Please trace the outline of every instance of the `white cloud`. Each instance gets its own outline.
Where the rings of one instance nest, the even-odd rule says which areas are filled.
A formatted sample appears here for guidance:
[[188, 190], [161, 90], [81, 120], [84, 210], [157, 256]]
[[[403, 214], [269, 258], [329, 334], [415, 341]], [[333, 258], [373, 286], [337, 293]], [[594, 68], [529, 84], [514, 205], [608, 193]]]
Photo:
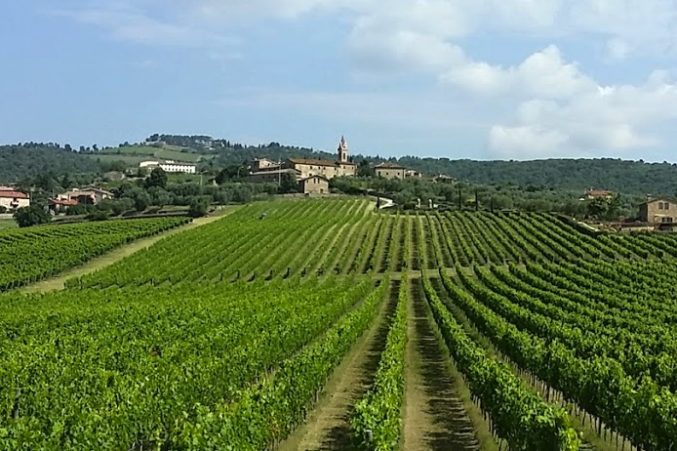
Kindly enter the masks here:
[[108, 31], [113, 38], [124, 41], [129, 41], [141, 44], [180, 47], [217, 47], [230, 46], [237, 42], [237, 39], [228, 36], [174, 20], [161, 20], [153, 17], [139, 10], [123, 6], [110, 8], [96, 8], [52, 11], [53, 14], [70, 18], [81, 23], [100, 27]]
[[[661, 134], [655, 132], [656, 127], [677, 118], [677, 85], [666, 72], [656, 71], [644, 83], [607, 85], [586, 72], [578, 63], [567, 60], [556, 45], [550, 45], [520, 61], [502, 65], [476, 59], [465, 53], [459, 42], [478, 34], [501, 32], [501, 36], [520, 35], [553, 42], [564, 36], [584, 37], [596, 49], [605, 49], [609, 61], [626, 62], [637, 55], [673, 56], [677, 50], [677, 2], [672, 0], [391, 0], [387, 2], [370, 0], [177, 0], [170, 6], [158, 0], [137, 0], [131, 8], [131, 0], [118, 0], [124, 7], [91, 8], [63, 13], [81, 22], [101, 26], [117, 38], [146, 44], [205, 47], [210, 55], [230, 54], [231, 40], [221, 30], [237, 27], [248, 21], [273, 18], [291, 20], [313, 14], [335, 14], [350, 22], [346, 40], [354, 71], [374, 73], [409, 72], [437, 79], [451, 92], [467, 96], [484, 105], [486, 119], [499, 101], [511, 103], [515, 112], [495, 121], [487, 136], [488, 148], [498, 156], [521, 158], [525, 156], [585, 155], [600, 151], [625, 152], [661, 144]], [[415, 121], [443, 124], [446, 120], [438, 114], [451, 114], [451, 110], [404, 107], [397, 102], [402, 98], [395, 93], [392, 101], [370, 99], [364, 96], [316, 94], [308, 99], [319, 106], [325, 100], [336, 107], [331, 114], [344, 109], [373, 120], [381, 115], [386, 120], [402, 123], [418, 114]], [[302, 101], [268, 95], [270, 101], [293, 103]], [[163, 17], [150, 13], [157, 10], [164, 11]]]
[[494, 125], [489, 132], [489, 146], [491, 150], [495, 151], [495, 156], [513, 159], [530, 159], [537, 158], [559, 152], [566, 151], [570, 144], [569, 137], [565, 134], [557, 130], [550, 130], [531, 125], [511, 126]]
[[526, 155], [555, 156], [590, 156], [600, 152], [611, 152], [617, 155], [627, 155], [640, 149], [661, 145], [661, 139], [647, 131], [677, 118], [677, 84], [669, 80], [664, 72], [658, 72], [651, 75], [643, 85], [638, 86], [624, 85], [603, 87], [598, 86], [563, 99], [533, 99], [521, 102], [512, 123], [493, 126], [489, 139], [489, 148], [497, 155], [503, 156], [513, 154], [519, 159], [524, 151]]
[[577, 93], [594, 88], [596, 83], [580, 72], [576, 64], [564, 62], [558, 48], [554, 46], [550, 46], [541, 51], [534, 53], [522, 62], [519, 66], [506, 68], [491, 65], [484, 62], [465, 61], [461, 60], [446, 73], [441, 76], [442, 80], [481, 94], [493, 95], [500, 94], [508, 94], [522, 96], [535, 96], [549, 98], [556, 98], [569, 97]]
[[462, 50], [456, 46], [440, 40], [432, 36], [412, 31], [402, 30], [395, 32], [384, 33], [374, 30], [365, 30], [357, 28], [349, 39], [349, 45], [354, 59], [362, 69], [378, 71], [400, 70], [414, 72], [428, 72], [437, 73], [448, 67], [450, 62], [464, 58]]

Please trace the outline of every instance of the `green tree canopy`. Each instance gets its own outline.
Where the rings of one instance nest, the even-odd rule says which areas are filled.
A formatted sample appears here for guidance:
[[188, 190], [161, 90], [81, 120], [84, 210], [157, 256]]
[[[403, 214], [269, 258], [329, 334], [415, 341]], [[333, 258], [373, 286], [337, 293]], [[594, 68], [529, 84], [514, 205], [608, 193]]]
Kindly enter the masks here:
[[51, 215], [39, 206], [35, 205], [31, 205], [33, 206], [19, 208], [14, 214], [14, 218], [19, 226], [20, 227], [28, 227], [36, 225], [48, 223], [51, 221]]
[[161, 188], [166, 188], [168, 178], [166, 172], [161, 168], [157, 167], [152, 170], [148, 178], [146, 179], [145, 184], [146, 188], [158, 187]]

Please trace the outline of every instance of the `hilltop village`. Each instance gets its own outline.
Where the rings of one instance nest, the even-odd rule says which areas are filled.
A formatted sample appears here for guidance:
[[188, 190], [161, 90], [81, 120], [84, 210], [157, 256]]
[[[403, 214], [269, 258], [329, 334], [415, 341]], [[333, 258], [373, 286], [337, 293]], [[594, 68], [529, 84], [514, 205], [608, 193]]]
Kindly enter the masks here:
[[[342, 136], [337, 149], [337, 157], [335, 161], [330, 160], [295, 158], [289, 158], [282, 162], [275, 162], [266, 158], [256, 158], [252, 164], [248, 180], [254, 182], [278, 182], [282, 176], [291, 177], [298, 182], [300, 192], [307, 194], [322, 194], [329, 193], [329, 180], [338, 177], [355, 177], [357, 173], [357, 165], [349, 158], [349, 148], [347, 140]], [[376, 176], [388, 179], [404, 179], [408, 177], [421, 177], [420, 173], [405, 168], [397, 164], [384, 162], [373, 166]]]
[[[677, 226], [677, 200], [661, 194], [673, 192], [666, 183], [673, 166], [608, 160], [524, 162], [478, 162], [440, 158], [403, 157], [386, 159], [351, 149], [346, 138], [341, 137], [334, 152], [278, 144], [244, 145], [207, 136], [154, 135], [139, 143], [125, 142], [116, 147], [80, 146], [79, 152], [69, 145], [26, 143], [2, 147], [0, 173], [5, 175], [0, 181], [0, 220], [13, 225], [16, 212], [31, 208], [27, 223], [50, 220], [43, 212], [56, 221], [69, 221], [157, 215], [180, 215], [201, 216], [220, 206], [268, 199], [277, 195], [318, 197], [348, 195], [370, 195], [392, 200], [385, 207], [406, 210], [418, 209], [553, 212], [564, 214], [598, 227], [628, 231], [671, 230]], [[566, 182], [581, 188], [552, 188], [541, 180], [562, 184]], [[601, 179], [590, 175], [589, 166], [598, 167]], [[639, 185], [632, 181], [638, 178], [653, 181]]]

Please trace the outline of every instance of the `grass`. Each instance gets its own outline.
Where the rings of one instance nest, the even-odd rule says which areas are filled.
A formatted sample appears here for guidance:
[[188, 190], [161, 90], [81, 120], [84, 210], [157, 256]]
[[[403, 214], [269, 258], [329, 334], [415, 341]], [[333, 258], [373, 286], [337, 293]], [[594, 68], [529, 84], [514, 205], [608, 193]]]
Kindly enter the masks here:
[[159, 148], [147, 146], [129, 146], [116, 149], [115, 151], [125, 154], [138, 155], [143, 155], [156, 158], [179, 161], [186, 162], [197, 162], [203, 157], [198, 153], [176, 147], [166, 148]]
[[0, 219], [0, 230], [18, 227], [17, 223], [12, 219]]
[[108, 163], [120, 161], [132, 166], [137, 166], [140, 162], [148, 160], [150, 156], [133, 155], [119, 154], [111, 154], [98, 153], [94, 154], [86, 154], [86, 156], [95, 160], [100, 160], [101, 162]]

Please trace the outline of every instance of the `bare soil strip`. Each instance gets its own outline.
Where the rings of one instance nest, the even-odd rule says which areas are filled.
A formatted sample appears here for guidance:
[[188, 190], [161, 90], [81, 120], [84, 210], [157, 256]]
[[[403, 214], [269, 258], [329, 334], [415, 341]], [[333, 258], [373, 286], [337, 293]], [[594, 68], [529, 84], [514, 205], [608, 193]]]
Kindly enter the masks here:
[[385, 302], [377, 319], [372, 326], [350, 351], [339, 366], [334, 370], [316, 407], [311, 413], [304, 425], [300, 426], [291, 436], [278, 447], [279, 451], [352, 450], [352, 440], [349, 421], [355, 404], [367, 391], [373, 383], [375, 375], [386, 341], [387, 335], [397, 303], [400, 282], [392, 282], [389, 300]]
[[480, 450], [480, 445], [475, 435], [473, 424], [468, 416], [454, 380], [448, 368], [449, 358], [442, 348], [433, 328], [432, 320], [420, 288], [420, 280], [415, 278], [412, 282], [412, 301], [409, 313], [409, 340], [407, 354], [404, 430], [404, 440], [403, 449], [408, 451], [427, 450]]
[[21, 288], [17, 291], [28, 293], [46, 293], [46, 292], [63, 290], [65, 282], [69, 279], [82, 276], [109, 266], [124, 258], [152, 245], [163, 238], [213, 222], [235, 211], [239, 207], [230, 207], [220, 210], [215, 215], [195, 219], [190, 223], [174, 228], [160, 234], [136, 240], [128, 244], [118, 247], [79, 266], [65, 271], [55, 276]]

